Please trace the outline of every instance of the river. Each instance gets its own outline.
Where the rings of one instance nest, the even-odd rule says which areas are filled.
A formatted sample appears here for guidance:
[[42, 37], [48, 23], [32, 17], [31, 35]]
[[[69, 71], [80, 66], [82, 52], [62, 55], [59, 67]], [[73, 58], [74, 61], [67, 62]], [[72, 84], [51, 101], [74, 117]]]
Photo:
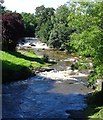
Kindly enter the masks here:
[[[52, 61], [56, 61], [58, 63], [51, 66], [52, 70], [48, 72], [46, 71], [38, 73], [36, 76], [31, 77], [26, 80], [13, 82], [14, 83], [4, 84], [2, 86], [2, 101], [3, 99], [2, 106], [2, 112], [3, 118], [54, 118], [64, 118], [69, 120], [80, 119], [80, 120], [84, 119], [84, 110], [87, 106], [86, 102], [88, 93], [92, 92], [92, 89], [88, 88], [87, 89], [86, 83], [87, 85], [88, 72], [81, 72], [77, 70], [71, 70], [70, 66], [77, 58], [78, 60], [78, 56], [76, 56], [68, 54], [64, 51], [55, 50], [51, 49], [44, 44], [40, 43], [37, 41], [34, 42], [35, 45], [30, 48], [30, 45], [28, 48], [28, 46], [31, 41], [33, 42], [33, 40], [27, 42], [23, 45], [22, 46], [28, 49], [33, 49], [37, 55], [41, 55], [45, 54], [48, 55], [50, 60]], [[42, 44], [41, 46], [39, 45]]]

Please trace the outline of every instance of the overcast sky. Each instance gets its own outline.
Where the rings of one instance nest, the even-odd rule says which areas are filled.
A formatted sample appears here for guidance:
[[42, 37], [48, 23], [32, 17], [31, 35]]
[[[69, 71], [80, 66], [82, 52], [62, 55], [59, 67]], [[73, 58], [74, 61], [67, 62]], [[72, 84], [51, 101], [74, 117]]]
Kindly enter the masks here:
[[44, 5], [46, 7], [52, 7], [56, 9], [58, 6], [65, 4], [68, 0], [4, 0], [4, 4], [3, 5], [8, 9], [14, 11], [16, 10], [18, 12], [23, 12], [34, 13], [35, 12], [35, 8], [39, 6]]

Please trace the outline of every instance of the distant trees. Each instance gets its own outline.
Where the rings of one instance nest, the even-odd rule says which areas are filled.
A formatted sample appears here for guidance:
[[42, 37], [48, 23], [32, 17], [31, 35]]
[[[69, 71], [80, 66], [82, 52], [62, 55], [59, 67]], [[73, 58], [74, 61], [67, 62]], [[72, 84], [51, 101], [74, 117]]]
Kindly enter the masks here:
[[53, 15], [54, 17], [54, 11], [56, 11], [52, 8], [45, 8], [43, 4], [42, 6], [36, 8], [36, 10], [35, 15], [37, 24], [36, 31], [36, 36], [40, 38], [40, 40], [44, 41], [42, 42], [47, 42], [49, 39], [50, 34], [53, 27], [52, 20]]
[[49, 43], [49, 45], [55, 48], [60, 48], [63, 49], [61, 48], [65, 49], [66, 47], [66, 43], [69, 39], [69, 33], [70, 35], [68, 25], [67, 18], [69, 14], [69, 11], [67, 6], [65, 5], [63, 5], [58, 8], [57, 9], [54, 15], [54, 18], [52, 20], [53, 26], [53, 30], [52, 28], [51, 32], [48, 43]]
[[24, 26], [21, 15], [18, 13], [4, 13], [2, 17], [2, 49], [5, 50], [15, 50], [15, 49], [17, 42], [18, 39], [23, 36], [24, 30]]
[[47, 43], [48, 44], [52, 47], [57, 48], [62, 48], [66, 47], [66, 41], [70, 40], [69, 39], [70, 29], [69, 31], [68, 25], [67, 18], [69, 14], [68, 7], [65, 5], [60, 6], [56, 11], [52, 8], [45, 8], [42, 4], [42, 6], [36, 8], [36, 10], [35, 15], [37, 24], [36, 31], [36, 36], [40, 38], [41, 41], [42, 39], [42, 41]]
[[23, 18], [24, 25], [25, 29], [24, 34], [25, 38], [27, 36], [31, 37], [35, 37], [35, 30], [37, 25], [35, 15], [34, 14], [26, 13], [22, 12], [21, 14]]
[[4, 15], [3, 14], [8, 12], [12, 12], [12, 11], [5, 9], [7, 8], [3, 5], [4, 1], [5, 0], [0, 0], [0, 15]]

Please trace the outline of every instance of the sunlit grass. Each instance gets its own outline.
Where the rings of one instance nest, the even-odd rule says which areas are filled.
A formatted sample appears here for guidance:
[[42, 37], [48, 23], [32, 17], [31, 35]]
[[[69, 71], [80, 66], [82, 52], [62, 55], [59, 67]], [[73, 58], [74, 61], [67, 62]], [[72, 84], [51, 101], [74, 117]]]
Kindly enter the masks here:
[[3, 72], [2, 76], [3, 82], [14, 81], [14, 80], [25, 79], [30, 76], [35, 74], [35, 71], [32, 69], [44, 66], [47, 66], [48, 64], [44, 62], [42, 58], [37, 56], [38, 55], [36, 55], [31, 51], [27, 52], [27, 51], [14, 52], [10, 52], [0, 51], [0, 59], [2, 62], [2, 74]]
[[[36, 55], [30, 52], [26, 52], [20, 53], [18, 57], [14, 54], [18, 54], [17, 53], [13, 53], [12, 51], [12, 54], [7, 52], [1, 51], [0, 52], [0, 57], [1, 55], [0, 60], [5, 61], [11, 62], [9, 64], [11, 63], [12, 64], [23, 66], [28, 67], [40, 67], [46, 65], [48, 64], [46, 63], [44, 63], [42, 59]], [[25, 57], [24, 58], [20, 55], [24, 55]], [[35, 60], [33, 60], [31, 62], [31, 58]], [[25, 58], [26, 56], [27, 58], [28, 59]]]

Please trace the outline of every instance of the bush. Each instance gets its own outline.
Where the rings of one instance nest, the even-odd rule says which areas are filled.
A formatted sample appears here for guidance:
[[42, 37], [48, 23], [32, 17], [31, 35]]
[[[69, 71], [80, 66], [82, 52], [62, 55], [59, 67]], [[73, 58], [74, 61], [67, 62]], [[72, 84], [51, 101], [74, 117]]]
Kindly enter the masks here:
[[7, 50], [14, 51], [16, 46], [17, 42], [18, 39], [23, 36], [24, 30], [24, 26], [21, 15], [17, 13], [4, 13], [2, 17], [2, 38], [3, 36], [2, 41], [2, 48], [3, 50]]

